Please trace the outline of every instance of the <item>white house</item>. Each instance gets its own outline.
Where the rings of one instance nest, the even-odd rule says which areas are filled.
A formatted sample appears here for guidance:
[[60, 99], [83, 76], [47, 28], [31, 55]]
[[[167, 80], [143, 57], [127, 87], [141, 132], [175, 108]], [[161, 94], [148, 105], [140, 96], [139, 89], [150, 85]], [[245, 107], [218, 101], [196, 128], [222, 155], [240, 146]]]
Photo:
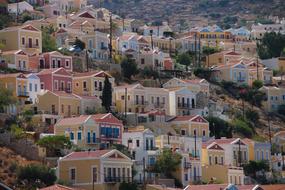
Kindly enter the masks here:
[[148, 26], [146, 25], [142, 27], [143, 31], [143, 35], [146, 36], [151, 36], [151, 35], [160, 37], [164, 35], [165, 32], [172, 32], [172, 30], [168, 24], [167, 22], [163, 22], [162, 25], [156, 26]]
[[26, 77], [28, 80], [28, 88], [29, 98], [32, 103], [35, 104], [37, 99], [37, 95], [40, 94], [40, 78], [35, 74], [31, 73], [31, 74], [26, 75]]
[[34, 10], [32, 5], [31, 5], [27, 2], [25, 1], [23, 1], [21, 2], [8, 4], [8, 12], [11, 14], [21, 14], [25, 11], [32, 11]]
[[192, 92], [192, 91], [185, 87], [181, 88], [175, 89], [169, 89], [169, 111], [170, 115], [189, 115], [191, 109], [195, 109], [196, 105], [196, 94]]
[[[143, 177], [144, 176], [143, 171], [143, 162], [145, 162], [146, 168], [154, 166], [156, 158], [158, 154], [158, 153], [155, 149], [155, 140], [154, 133], [149, 129], [140, 128], [129, 131], [124, 131], [122, 135], [122, 144], [128, 147], [128, 148], [131, 152], [135, 161], [134, 167], [137, 172], [136, 176], [133, 178], [139, 182], [141, 182], [144, 180]], [[154, 174], [150, 172], [146, 172], [146, 178], [150, 179], [154, 177]]]

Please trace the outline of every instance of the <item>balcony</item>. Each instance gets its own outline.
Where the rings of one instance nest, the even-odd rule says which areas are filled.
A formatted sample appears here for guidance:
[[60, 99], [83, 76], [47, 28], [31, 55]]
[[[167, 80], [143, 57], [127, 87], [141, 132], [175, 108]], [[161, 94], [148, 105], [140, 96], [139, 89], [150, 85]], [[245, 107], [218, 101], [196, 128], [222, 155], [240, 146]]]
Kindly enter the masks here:
[[63, 91], [67, 93], [71, 93], [72, 92], [70, 88], [59, 88], [58, 91]]
[[141, 106], [145, 106], [149, 104], [148, 103], [147, 101], [137, 101], [136, 100], [135, 105]]
[[108, 50], [108, 47], [104, 46], [101, 46], [100, 49], [103, 50]]
[[163, 108], [165, 105], [165, 103], [161, 103], [157, 102], [158, 103], [153, 104], [155, 108]]
[[22, 97], [26, 98], [29, 97], [29, 93], [26, 91], [19, 91], [17, 92], [18, 96], [18, 97]]
[[131, 182], [132, 180], [132, 178], [130, 177], [104, 177], [104, 182], [107, 183], [120, 183], [125, 181], [126, 182]]
[[178, 108], [181, 109], [191, 109], [191, 108], [190, 104], [184, 103], [178, 103]]
[[96, 140], [94, 142], [92, 137], [88, 140], [87, 138], [86, 140], [86, 144], [92, 145], [93, 144], [100, 144], [101, 142], [102, 141], [98, 138], [94, 139]]
[[190, 162], [184, 162], [183, 166], [184, 164], [184, 169], [190, 169], [192, 166]]

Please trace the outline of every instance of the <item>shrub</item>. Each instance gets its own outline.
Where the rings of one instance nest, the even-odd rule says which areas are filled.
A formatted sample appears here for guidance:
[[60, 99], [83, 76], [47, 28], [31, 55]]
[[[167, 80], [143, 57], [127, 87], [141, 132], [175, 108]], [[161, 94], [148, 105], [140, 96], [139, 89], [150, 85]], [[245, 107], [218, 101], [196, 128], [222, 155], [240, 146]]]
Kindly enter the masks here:
[[210, 136], [215, 136], [217, 138], [226, 137], [231, 138], [232, 136], [232, 125], [226, 121], [223, 120], [217, 117], [208, 117], [207, 119], [209, 123], [209, 127], [211, 132]]
[[248, 123], [247, 122], [240, 119], [235, 119], [232, 124], [233, 124], [234, 127], [236, 132], [248, 138], [251, 138], [252, 137], [254, 133], [252, 129]]
[[31, 165], [20, 167], [17, 173], [18, 180], [25, 180], [31, 185], [37, 184], [38, 182], [38, 181], [42, 184], [46, 186], [53, 185], [56, 180], [56, 176], [54, 170], [51, 169], [45, 166], [32, 164]]
[[257, 111], [251, 110], [246, 110], [245, 114], [247, 119], [254, 123], [258, 122], [259, 118], [259, 115]]
[[284, 115], [285, 115], [285, 103], [284, 105], [280, 105], [278, 108], [278, 113]]

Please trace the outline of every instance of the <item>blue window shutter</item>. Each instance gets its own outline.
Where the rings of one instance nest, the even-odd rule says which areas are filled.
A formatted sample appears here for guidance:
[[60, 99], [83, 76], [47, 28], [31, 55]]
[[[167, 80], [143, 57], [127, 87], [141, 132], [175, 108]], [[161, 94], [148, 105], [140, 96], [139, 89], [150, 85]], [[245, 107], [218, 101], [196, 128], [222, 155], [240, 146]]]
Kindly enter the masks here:
[[81, 132], [78, 132], [77, 136], [78, 134], [78, 140], [81, 140]]
[[70, 140], [74, 140], [74, 133], [72, 132], [70, 132]]
[[89, 144], [91, 140], [90, 133], [90, 132], [88, 132], [87, 137], [87, 141]]
[[93, 143], [97, 142], [96, 141], [96, 134], [97, 133], [93, 132]]

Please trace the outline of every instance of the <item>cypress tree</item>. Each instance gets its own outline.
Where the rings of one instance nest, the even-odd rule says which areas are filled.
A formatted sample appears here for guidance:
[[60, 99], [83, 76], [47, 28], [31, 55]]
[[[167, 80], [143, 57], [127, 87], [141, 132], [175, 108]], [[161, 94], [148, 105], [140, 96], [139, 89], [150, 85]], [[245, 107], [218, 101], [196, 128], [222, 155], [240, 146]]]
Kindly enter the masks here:
[[112, 110], [110, 109], [112, 102], [112, 86], [107, 75], [106, 74], [105, 78], [103, 90], [102, 95], [102, 106], [107, 110], [105, 111], [109, 112]]

